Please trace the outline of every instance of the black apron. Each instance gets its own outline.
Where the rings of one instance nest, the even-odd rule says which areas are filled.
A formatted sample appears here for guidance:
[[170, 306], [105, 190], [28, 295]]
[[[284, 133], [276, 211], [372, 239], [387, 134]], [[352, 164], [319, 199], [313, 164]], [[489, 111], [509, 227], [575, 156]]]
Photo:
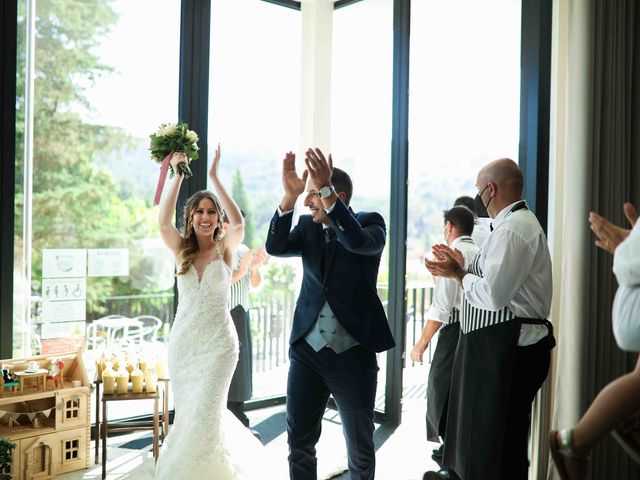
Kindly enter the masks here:
[[427, 437], [428, 441], [439, 442], [439, 437], [445, 438], [447, 406], [449, 401], [449, 396], [454, 358], [459, 337], [460, 326], [458, 317], [459, 313], [457, 309], [454, 309], [455, 313], [451, 314], [450, 323], [440, 328], [436, 348], [431, 363], [427, 385], [427, 402], [426, 423]]
[[[501, 478], [502, 457], [505, 439], [506, 413], [510, 396], [521, 324], [542, 324], [548, 327], [548, 336], [538, 343], [543, 348], [550, 350], [555, 344], [551, 323], [544, 319], [517, 318], [507, 307], [497, 312], [474, 308], [464, 298], [461, 323], [461, 331], [454, 362], [446, 428], [447, 434], [443, 456], [443, 465], [452, 470], [463, 480], [486, 480]], [[472, 275], [483, 276], [478, 264], [479, 257], [477, 253], [468, 270]], [[523, 202], [514, 206], [511, 212], [527, 207]]]
[[244, 310], [243, 305], [238, 305], [230, 311], [238, 336], [240, 348], [238, 362], [230, 386], [228, 397], [228, 402], [243, 402], [252, 398], [252, 349], [249, 312]]

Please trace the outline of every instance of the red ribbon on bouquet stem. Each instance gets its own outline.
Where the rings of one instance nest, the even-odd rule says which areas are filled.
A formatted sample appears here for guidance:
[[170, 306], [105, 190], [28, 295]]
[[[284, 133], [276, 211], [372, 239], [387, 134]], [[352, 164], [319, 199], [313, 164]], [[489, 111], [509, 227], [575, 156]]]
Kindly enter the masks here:
[[163, 160], [158, 181], [156, 190], [154, 198], [153, 206], [157, 206], [160, 202], [161, 195], [164, 187], [168, 170], [170, 164], [170, 160], [174, 152], [170, 152]]

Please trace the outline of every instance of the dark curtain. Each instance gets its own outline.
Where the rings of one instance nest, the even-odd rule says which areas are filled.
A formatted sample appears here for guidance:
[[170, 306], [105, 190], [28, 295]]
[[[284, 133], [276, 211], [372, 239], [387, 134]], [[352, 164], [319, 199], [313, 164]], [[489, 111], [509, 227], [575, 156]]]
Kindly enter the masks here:
[[[622, 208], [624, 201], [631, 201], [640, 208], [640, 18], [637, 0], [594, 0], [592, 83], [593, 120], [590, 144], [590, 209], [621, 225], [626, 223]], [[613, 337], [611, 325], [611, 308], [617, 284], [612, 273], [612, 256], [595, 247], [592, 241], [588, 253], [588, 292], [586, 346], [584, 396], [584, 412], [598, 392], [607, 384], [636, 367], [637, 354], [626, 354], [619, 350]], [[630, 460], [609, 435], [604, 441], [599, 442], [592, 454], [591, 479], [640, 479], [640, 468]]]

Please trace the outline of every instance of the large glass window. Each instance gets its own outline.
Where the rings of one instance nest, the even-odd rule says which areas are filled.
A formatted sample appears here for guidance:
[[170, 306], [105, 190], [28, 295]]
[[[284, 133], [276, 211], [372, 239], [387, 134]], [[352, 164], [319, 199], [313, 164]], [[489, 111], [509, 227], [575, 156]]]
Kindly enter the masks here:
[[[57, 1], [37, 3], [35, 30], [35, 63], [33, 177], [24, 182], [25, 151], [23, 147], [25, 84], [25, 1], [20, 1], [17, 85], [16, 224], [15, 241], [16, 295], [13, 356], [51, 355], [85, 346], [90, 373], [95, 355], [103, 352], [128, 353], [131, 361], [145, 356], [148, 362], [164, 357], [165, 344], [173, 316], [173, 259], [158, 237], [157, 211], [151, 207], [159, 168], [148, 156], [149, 135], [162, 123], [177, 121], [180, 0]], [[31, 284], [25, 284], [23, 245], [31, 255]], [[23, 183], [32, 194], [32, 209], [25, 209]], [[31, 218], [33, 234], [23, 239], [22, 225]], [[22, 305], [23, 299], [31, 303], [30, 315]]]
[[[491, 0], [480, 2], [469, 0], [453, 2], [426, 0], [412, 2], [411, 21], [410, 72], [409, 167], [407, 247], [407, 320], [406, 351], [410, 352], [424, 325], [430, 303], [433, 281], [422, 261], [433, 244], [442, 242], [443, 211], [451, 207], [455, 199], [461, 195], [476, 196], [475, 180], [479, 169], [489, 161], [503, 157], [518, 159], [520, 87], [520, 50], [521, 2], [517, 0]], [[421, 368], [407, 369], [404, 376], [405, 390], [411, 385], [424, 382], [426, 377]], [[425, 360], [429, 361], [433, 346], [425, 354]], [[412, 365], [408, 353], [407, 362]]]
[[[221, 144], [221, 178], [245, 214], [245, 245], [254, 251], [263, 248], [269, 223], [283, 195], [281, 179], [282, 161], [286, 152], [298, 150], [300, 133], [300, 12], [258, 0], [217, 0], [212, 2], [209, 110], [209, 152], [213, 152], [217, 143]], [[299, 259], [271, 259], [260, 268], [262, 280], [258, 287], [251, 289], [249, 302], [252, 343], [253, 397], [258, 398], [285, 394], [288, 365], [288, 342], [295, 303], [298, 293], [301, 267]]]
[[[334, 11], [333, 29], [332, 98], [331, 148], [335, 165], [347, 171], [352, 178], [354, 189], [351, 205], [355, 211], [378, 211], [383, 217], [389, 228], [391, 127], [393, 44], [393, 0], [367, 0]], [[389, 263], [388, 242], [381, 259], [378, 277], [378, 291], [386, 309], [388, 294]], [[376, 409], [385, 410], [386, 353], [378, 354], [379, 369]]]

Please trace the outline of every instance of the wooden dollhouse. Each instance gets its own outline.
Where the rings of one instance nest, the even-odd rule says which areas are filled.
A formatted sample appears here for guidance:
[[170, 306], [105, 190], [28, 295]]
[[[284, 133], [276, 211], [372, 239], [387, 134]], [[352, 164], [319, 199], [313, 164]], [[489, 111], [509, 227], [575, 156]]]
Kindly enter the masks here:
[[92, 388], [82, 360], [81, 351], [57, 355], [0, 360], [3, 371], [0, 377], [0, 437], [6, 437], [17, 445], [13, 453], [11, 476], [16, 480], [54, 479], [56, 475], [89, 467], [90, 435], [90, 404]]

